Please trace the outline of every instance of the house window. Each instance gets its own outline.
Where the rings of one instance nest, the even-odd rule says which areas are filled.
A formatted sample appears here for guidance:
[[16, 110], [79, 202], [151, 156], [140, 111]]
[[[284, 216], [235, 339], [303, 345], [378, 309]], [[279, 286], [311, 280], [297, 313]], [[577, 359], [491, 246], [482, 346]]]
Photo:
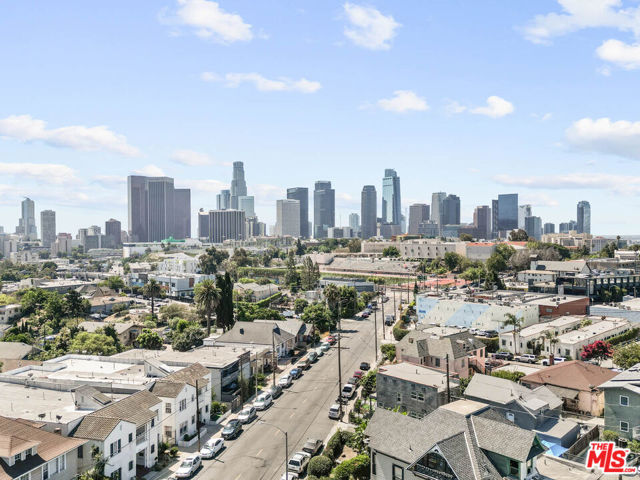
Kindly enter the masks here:
[[166, 403], [165, 406], [165, 413], [170, 414], [171, 412], [171, 403]]
[[501, 342], [502, 346], [506, 346], [506, 340], [504, 339], [503, 338]]
[[209, 410], [209, 405], [206, 405], [205, 408], [205, 410], [208, 414]]
[[155, 419], [154, 417], [151, 421], [151, 427], [153, 428], [155, 425]]
[[623, 432], [628, 432], [629, 430], [629, 426], [628, 422], [621, 421], [620, 424], [620, 431]]
[[514, 414], [511, 412], [506, 412], [506, 417], [508, 421], [514, 422]]
[[83, 458], [83, 447], [81, 444], [77, 449], [77, 457], [81, 459]]
[[18, 480], [30, 480], [30, 473], [28, 473], [26, 474], [21, 476]]
[[43, 480], [47, 480], [49, 478], [49, 474], [48, 463], [45, 463], [42, 468], [42, 476]]
[[400, 466], [396, 465], [392, 465], [392, 480], [404, 480], [404, 469]]
[[155, 451], [155, 446], [156, 445], [152, 444], [150, 450], [151, 453], [154, 453]]
[[436, 358], [435, 361], [435, 365], [436, 367], [440, 367], [440, 358]]
[[396, 395], [396, 401], [398, 402], [402, 402], [402, 394], [401, 392], [397, 392]]
[[629, 400], [628, 396], [625, 396], [621, 395], [620, 394], [619, 401], [620, 406], [629, 406]]
[[420, 401], [424, 401], [425, 399], [425, 397], [423, 393], [418, 392], [417, 395], [417, 400]]
[[14, 462], [17, 462], [21, 460], [21, 454], [18, 454], [14, 456]]
[[[59, 463], [59, 471], [64, 471], [66, 468], [66, 454], [65, 456], [64, 454], [59, 457], [60, 462]], [[120, 441], [117, 442], [120, 444]]]
[[129, 471], [133, 470], [133, 461], [129, 461], [128, 465], [128, 469]]
[[179, 406], [179, 411], [182, 411], [186, 409], [186, 399], [184, 399], [180, 401]]
[[191, 424], [194, 424], [195, 422], [195, 416], [192, 416], [191, 420]]
[[120, 439], [115, 442], [112, 442], [110, 446], [110, 456], [113, 456], [121, 452], [121, 441]]
[[509, 461], [509, 467], [510, 475], [519, 476], [519, 462], [515, 460], [511, 459]]
[[133, 434], [131, 433], [129, 433], [128, 437], [128, 441], [130, 444], [133, 440]]
[[570, 355], [570, 351], [569, 349], [565, 349], [565, 356], [569, 356]]

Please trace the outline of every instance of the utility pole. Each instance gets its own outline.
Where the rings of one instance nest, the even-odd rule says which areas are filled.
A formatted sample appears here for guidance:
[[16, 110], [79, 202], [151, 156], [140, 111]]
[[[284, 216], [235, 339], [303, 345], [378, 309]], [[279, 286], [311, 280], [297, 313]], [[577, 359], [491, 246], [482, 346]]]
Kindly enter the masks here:
[[386, 321], [384, 311], [384, 301], [386, 290], [387, 289], [383, 289], [382, 292], [382, 296], [381, 300], [382, 306], [382, 319], [383, 325], [382, 323], [383, 339], [387, 338], [385, 336], [385, 329], [386, 325], [385, 323]]
[[198, 379], [196, 379], [196, 403], [197, 409], [196, 420], [196, 424], [198, 440], [198, 451], [202, 450], [201, 449], [200, 428], [200, 419], [199, 398], [199, 388]]
[[[255, 370], [253, 375], [255, 387], [255, 395], [257, 399], [258, 393], [258, 384], [257, 380], [258, 366], [258, 354], [256, 351], [255, 364]], [[250, 352], [249, 355], [250, 357]]]
[[374, 311], [374, 342], [375, 354], [376, 364], [378, 360], [378, 356], [377, 335], [377, 308], [375, 308]]
[[275, 342], [275, 334], [273, 330], [272, 331], [272, 373], [273, 385], [275, 388], [276, 382], [276, 363]]
[[285, 480], [289, 480], [288, 456], [288, 433], [284, 431], [285, 439]]
[[340, 416], [342, 416], [343, 412], [341, 389], [342, 389], [342, 383], [341, 360], [341, 317], [339, 313], [338, 318], [338, 374], [339, 382], [338, 386], [339, 400], [339, 408]]
[[449, 354], [446, 354], [446, 377], [447, 385], [446, 383], [447, 389], [447, 403], [451, 403], [450, 381], [449, 374]]

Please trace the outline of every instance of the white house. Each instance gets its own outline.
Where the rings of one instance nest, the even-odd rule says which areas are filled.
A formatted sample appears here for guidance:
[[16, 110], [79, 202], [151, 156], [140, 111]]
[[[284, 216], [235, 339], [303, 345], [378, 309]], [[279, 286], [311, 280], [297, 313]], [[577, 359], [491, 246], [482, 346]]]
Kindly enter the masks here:
[[11, 322], [11, 321], [19, 316], [21, 311], [21, 304], [9, 304], [0, 306], [0, 324], [7, 324]]
[[499, 342], [500, 350], [515, 353], [530, 353], [534, 350], [528, 346], [533, 346], [537, 344], [543, 344], [545, 353], [549, 354], [549, 347], [550, 343], [545, 336], [545, 332], [549, 331], [555, 336], [564, 334], [578, 327], [584, 318], [580, 316], [572, 316], [566, 315], [549, 322], [535, 324], [521, 329], [516, 335], [517, 352], [514, 344], [513, 329], [499, 333]]

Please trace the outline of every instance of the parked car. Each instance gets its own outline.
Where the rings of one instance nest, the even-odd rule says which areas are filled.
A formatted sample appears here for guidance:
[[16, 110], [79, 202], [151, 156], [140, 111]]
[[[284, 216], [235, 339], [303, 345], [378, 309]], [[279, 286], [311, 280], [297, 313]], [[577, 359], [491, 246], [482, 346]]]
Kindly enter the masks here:
[[270, 386], [267, 392], [271, 395], [272, 399], [278, 398], [282, 393], [282, 388], [280, 385], [276, 384], [271, 386]]
[[280, 480], [299, 480], [300, 476], [299, 478], [298, 474], [290, 471], [282, 474]]
[[351, 384], [345, 384], [342, 389], [341, 394], [342, 398], [346, 400], [347, 400], [351, 399], [354, 395], [356, 390], [355, 386]]
[[316, 351], [313, 351], [309, 352], [308, 357], [309, 361], [313, 363], [317, 361], [319, 354], [317, 353], [317, 349]]
[[487, 330], [485, 333], [487, 338], [494, 338], [499, 336], [499, 335], [498, 331], [494, 330]]
[[536, 355], [530, 354], [521, 354], [523, 355], [516, 356], [514, 360], [522, 362], [526, 363], [530, 363], [533, 364], [537, 362], [537, 358]]
[[183, 461], [178, 469], [175, 473], [176, 478], [188, 478], [192, 476], [198, 469], [201, 465], [201, 459], [199, 455], [194, 455], [188, 457]]
[[210, 459], [214, 457], [221, 451], [224, 446], [224, 439], [220, 438], [212, 438], [207, 441], [203, 447], [200, 452], [200, 456], [204, 459]]
[[238, 415], [238, 420], [245, 424], [249, 423], [254, 419], [257, 417], [257, 412], [255, 407], [253, 406], [246, 406]]
[[285, 374], [280, 377], [278, 383], [282, 388], [286, 388], [292, 385], [292, 378], [290, 374]]
[[361, 315], [362, 318], [368, 318], [370, 314], [367, 312], [363, 312]]
[[359, 379], [355, 377], [351, 377], [347, 382], [349, 384], [353, 385], [357, 387], [357, 384], [358, 386], [360, 380]]
[[514, 358], [512, 353], [503, 351], [499, 351], [493, 355], [494, 358], [498, 360], [513, 360], [513, 358]]
[[475, 335], [480, 331], [476, 328], [470, 328], [469, 331], [470, 334]]
[[[566, 361], [566, 358], [564, 357], [554, 357], [554, 364], [561, 363]], [[541, 361], [541, 363], [542, 365], [547, 366], [549, 365], [549, 358], [546, 358]]]
[[235, 438], [241, 433], [242, 429], [242, 422], [237, 419], [231, 419], [227, 424], [222, 431], [222, 436], [224, 440], [227, 440]]
[[320, 347], [324, 352], [328, 351], [330, 348], [330, 344], [327, 342], [323, 342]]
[[388, 326], [392, 326], [394, 322], [394, 315], [392, 314], [386, 314], [385, 317], [385, 325]]
[[360, 370], [355, 370], [357, 371], [354, 371], [353, 377], [357, 378], [359, 380], [363, 377], [364, 373]]
[[289, 460], [287, 464], [289, 471], [296, 473], [302, 473], [306, 470], [310, 457], [306, 452], [296, 452]]
[[328, 415], [330, 419], [340, 419], [340, 407], [338, 404], [334, 404], [330, 407]]
[[262, 392], [256, 399], [252, 405], [258, 410], [264, 410], [268, 408], [273, 402], [272, 395], [268, 392]]
[[309, 453], [312, 457], [318, 454], [323, 447], [323, 443], [321, 440], [308, 438], [302, 448], [302, 451]]
[[298, 368], [293, 368], [290, 372], [291, 377], [294, 379], [298, 379], [302, 374], [302, 370]]
[[321, 347], [319, 347], [313, 352], [316, 354], [316, 358], [320, 357], [324, 355], [324, 352]]
[[325, 341], [331, 345], [335, 344], [337, 340], [333, 335], [330, 335], [325, 338]]
[[370, 364], [367, 362], [361, 362], [360, 366], [360, 370], [368, 371], [370, 368]]

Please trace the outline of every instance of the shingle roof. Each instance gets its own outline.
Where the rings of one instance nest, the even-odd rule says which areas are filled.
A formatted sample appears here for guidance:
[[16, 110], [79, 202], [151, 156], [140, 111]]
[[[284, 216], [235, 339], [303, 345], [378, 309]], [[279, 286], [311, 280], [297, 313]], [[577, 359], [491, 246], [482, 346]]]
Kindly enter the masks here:
[[216, 339], [216, 343], [240, 343], [268, 345], [272, 345], [272, 332], [275, 332], [275, 344], [281, 344], [294, 338], [292, 334], [277, 326], [277, 321], [271, 323], [261, 322], [238, 322], [228, 331]]
[[[180, 370], [176, 371], [165, 377], [161, 380], [164, 381], [179, 382], [186, 383], [196, 388], [196, 383], [204, 378], [210, 378], [210, 371], [199, 363], [195, 363]], [[201, 384], [197, 385], [201, 387], [205, 385]]]
[[162, 380], [158, 380], [153, 384], [149, 390], [154, 394], [159, 397], [166, 398], [174, 398], [178, 396], [185, 386], [185, 383], [179, 382], [169, 382]]
[[0, 345], [0, 359], [6, 359], [19, 360], [24, 358], [35, 349], [33, 346], [26, 344], [22, 342], [2, 342]]
[[114, 429], [122, 420], [117, 418], [109, 417], [102, 417], [89, 415], [84, 417], [73, 433], [73, 437], [95, 440], [105, 440]]
[[414, 330], [409, 333], [398, 343], [396, 347], [403, 356], [423, 357], [428, 356], [443, 358], [448, 354], [451, 359], [463, 358], [467, 356], [469, 352], [482, 348], [486, 345], [468, 332], [462, 332], [451, 335], [442, 336], [429, 332]]
[[108, 396], [95, 388], [89, 385], [85, 385], [75, 389], [75, 393], [79, 393], [86, 396], [90, 397], [102, 405], [106, 405], [112, 402], [112, 399]]
[[536, 434], [534, 432], [513, 426], [506, 423], [499, 422], [486, 418], [480, 416], [476, 417], [472, 416], [471, 419], [480, 448], [495, 453], [523, 462], [527, 461], [531, 450], [533, 446]]
[[109, 322], [89, 321], [85, 321], [79, 324], [79, 328], [81, 328], [88, 332], [92, 333], [99, 329], [109, 326], [113, 327], [117, 334], [121, 334], [132, 328], [138, 327], [142, 327], [142, 324], [135, 322]]
[[521, 383], [526, 384], [549, 385], [581, 391], [590, 391], [602, 384], [615, 377], [617, 373], [603, 367], [580, 361], [574, 360], [572, 361], [559, 363], [540, 370], [539, 371], [525, 376], [521, 378]]
[[90, 416], [99, 417], [114, 418], [128, 421], [135, 424], [137, 427], [146, 424], [157, 415], [150, 408], [157, 405], [162, 402], [156, 395], [146, 390], [142, 390], [122, 399], [103, 408], [89, 414], [85, 419]]

